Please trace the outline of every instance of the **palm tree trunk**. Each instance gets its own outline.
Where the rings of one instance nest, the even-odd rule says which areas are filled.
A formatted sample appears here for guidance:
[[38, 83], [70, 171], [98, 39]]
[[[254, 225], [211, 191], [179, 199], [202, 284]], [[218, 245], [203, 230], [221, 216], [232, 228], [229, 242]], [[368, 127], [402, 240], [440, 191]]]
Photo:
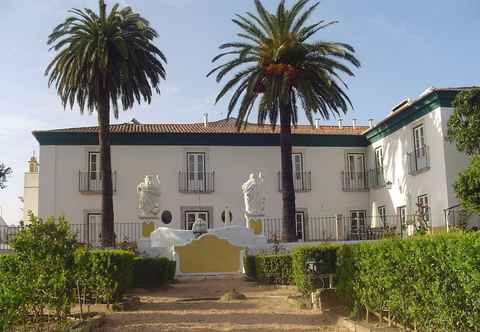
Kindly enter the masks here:
[[295, 194], [293, 182], [292, 151], [291, 117], [291, 114], [288, 105], [282, 105], [280, 111], [280, 136], [281, 158], [282, 190], [283, 209], [282, 224], [282, 241], [287, 242], [296, 242], [295, 219], [295, 213], [296, 209], [295, 204]]
[[98, 115], [99, 131], [100, 158], [102, 189], [102, 247], [114, 247], [115, 243], [114, 234], [114, 222], [113, 199], [113, 191], [111, 165], [110, 131], [110, 110], [108, 98], [107, 101], [102, 101], [97, 109]]

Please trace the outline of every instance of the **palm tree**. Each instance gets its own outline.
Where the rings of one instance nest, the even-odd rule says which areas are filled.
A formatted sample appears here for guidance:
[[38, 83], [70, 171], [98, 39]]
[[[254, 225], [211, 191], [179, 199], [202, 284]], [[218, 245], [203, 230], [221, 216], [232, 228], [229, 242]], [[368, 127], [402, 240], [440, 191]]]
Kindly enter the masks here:
[[131, 108], [135, 102], [151, 102], [153, 90], [159, 93], [159, 84], [166, 74], [164, 66], [166, 59], [164, 55], [152, 42], [158, 33], [150, 26], [149, 22], [129, 7], [120, 8], [118, 4], [112, 7], [110, 13], [106, 16], [106, 6], [103, 0], [99, 0], [100, 15], [89, 9], [73, 9], [69, 12], [74, 14], [57, 26], [48, 37], [48, 44], [57, 54], [47, 68], [45, 74], [49, 76], [49, 86], [54, 85], [65, 109], [68, 104], [72, 110], [76, 103], [82, 115], [85, 109], [90, 113], [97, 111], [99, 127], [99, 136], [102, 189], [102, 242], [105, 247], [114, 246], [114, 218], [112, 192], [110, 134], [110, 109], [117, 119], [120, 106], [124, 110]]
[[283, 229], [282, 240], [290, 242], [296, 240], [294, 219], [295, 215], [295, 194], [293, 185], [292, 162], [292, 136], [291, 127], [298, 123], [298, 107], [302, 108], [309, 122], [313, 125], [314, 116], [318, 114], [325, 119], [345, 113], [352, 104], [344, 90], [347, 86], [339, 74], [354, 75], [348, 65], [358, 67], [361, 65], [354, 55], [354, 49], [347, 44], [335, 42], [310, 41], [311, 37], [321, 30], [337, 22], [326, 22], [306, 23], [319, 3], [308, 6], [310, 0], [297, 0], [290, 9], [285, 7], [285, 1], [281, 0], [275, 13], [267, 11], [260, 0], [255, 0], [256, 14], [248, 12], [244, 15], [238, 15], [232, 20], [241, 30], [238, 34], [240, 41], [226, 43], [220, 46], [221, 53], [211, 61], [215, 62], [226, 57], [230, 57], [206, 75], [216, 74], [216, 79], [218, 83], [229, 74], [233, 74], [218, 94], [216, 103], [230, 91], [233, 91], [228, 106], [228, 117], [238, 108], [237, 126], [239, 131], [257, 105], [258, 123], [263, 125], [268, 118], [273, 130], [280, 117], [280, 132], [283, 214]]

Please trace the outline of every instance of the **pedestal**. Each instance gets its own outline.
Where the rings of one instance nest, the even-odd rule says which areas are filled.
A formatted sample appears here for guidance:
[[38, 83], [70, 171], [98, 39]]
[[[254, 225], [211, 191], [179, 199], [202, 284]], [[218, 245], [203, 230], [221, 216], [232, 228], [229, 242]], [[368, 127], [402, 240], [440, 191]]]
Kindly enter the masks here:
[[256, 237], [260, 239], [264, 239], [266, 238], [265, 233], [265, 217], [262, 213], [262, 215], [258, 214], [251, 214], [245, 213], [246, 227], [251, 230], [252, 230]]

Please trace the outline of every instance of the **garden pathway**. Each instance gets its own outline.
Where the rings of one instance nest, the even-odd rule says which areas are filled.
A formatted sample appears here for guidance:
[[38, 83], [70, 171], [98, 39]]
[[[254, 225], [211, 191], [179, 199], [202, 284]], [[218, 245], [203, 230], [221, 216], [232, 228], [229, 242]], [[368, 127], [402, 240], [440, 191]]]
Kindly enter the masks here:
[[[134, 295], [139, 297], [140, 302], [133, 311], [116, 312], [107, 315], [105, 325], [96, 331], [143, 331], [188, 332], [252, 331], [259, 332], [290, 331], [307, 332], [330, 331], [343, 332], [348, 330], [336, 327], [336, 322], [330, 316], [322, 315], [310, 310], [300, 310], [298, 306], [287, 301], [287, 296], [295, 293], [294, 288], [276, 288], [269, 286], [259, 286], [254, 283], [247, 282], [240, 278], [233, 279], [181, 280], [165, 289], [152, 291], [142, 290], [135, 290]], [[247, 300], [230, 302], [226, 303], [214, 300], [233, 288], [247, 296]]]

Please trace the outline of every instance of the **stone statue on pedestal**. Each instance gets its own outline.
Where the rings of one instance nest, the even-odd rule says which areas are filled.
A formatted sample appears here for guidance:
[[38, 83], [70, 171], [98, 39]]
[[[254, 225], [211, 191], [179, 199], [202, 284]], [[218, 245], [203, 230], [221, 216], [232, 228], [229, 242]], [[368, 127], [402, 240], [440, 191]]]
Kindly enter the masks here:
[[145, 176], [144, 181], [137, 185], [137, 192], [139, 199], [139, 203], [138, 207], [140, 211], [140, 218], [151, 219], [159, 218], [157, 217], [160, 212], [160, 196], [161, 196], [159, 175], [155, 176]]
[[242, 189], [244, 196], [245, 208], [246, 214], [257, 215], [264, 215], [265, 204], [264, 185], [264, 181], [261, 173], [258, 174], [258, 178], [253, 172], [249, 177], [249, 179], [242, 185]]

